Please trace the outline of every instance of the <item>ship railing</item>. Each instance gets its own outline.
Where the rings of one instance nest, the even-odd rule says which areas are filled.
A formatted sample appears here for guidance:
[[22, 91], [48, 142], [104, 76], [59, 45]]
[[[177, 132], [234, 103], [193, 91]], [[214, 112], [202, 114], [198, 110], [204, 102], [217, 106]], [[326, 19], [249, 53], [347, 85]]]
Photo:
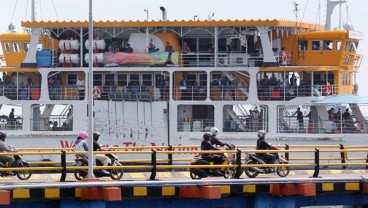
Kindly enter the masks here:
[[277, 83], [273, 84], [268, 85], [270, 86], [266, 86], [258, 85], [257, 88], [258, 98], [261, 100], [280, 100], [287, 101], [293, 99], [297, 97], [325, 96], [336, 95], [338, 90], [339, 85], [305, 85], [289, 86], [285, 86], [279, 85]]
[[237, 51], [231, 52], [218, 52], [216, 58], [214, 53], [204, 52], [196, 52], [184, 53], [180, 54], [180, 59], [181, 57], [183, 67], [213, 67], [217, 66], [220, 67], [253, 66], [261, 66], [263, 61], [263, 55], [258, 53], [253, 53], [249, 54], [245, 52]]
[[[279, 150], [255, 150], [254, 145], [245, 146], [243, 145], [237, 145], [235, 150], [218, 150], [204, 151], [197, 145], [165, 146], [114, 147], [111, 148], [114, 154], [122, 158], [131, 155], [139, 155], [139, 159], [127, 159], [121, 160], [123, 166], [95, 166], [94, 169], [121, 169], [141, 172], [151, 170], [150, 180], [156, 180], [156, 173], [159, 171], [187, 170], [189, 168], [232, 168], [236, 171], [235, 178], [239, 178], [245, 167], [289, 167], [294, 170], [301, 169], [313, 170], [312, 177], [319, 177], [320, 167], [335, 169], [360, 168], [368, 168], [368, 163], [367, 158], [368, 146], [363, 146], [323, 145], [274, 145]], [[0, 171], [60, 171], [61, 175], [60, 181], [65, 181], [67, 172], [76, 170], [87, 169], [89, 166], [74, 166], [74, 161], [67, 161], [67, 156], [71, 156], [77, 154], [84, 154], [87, 152], [76, 152], [69, 148], [62, 149], [58, 148], [31, 148], [25, 149], [19, 148], [19, 152], [12, 152], [0, 153], [0, 156], [18, 155], [21, 154], [26, 159], [29, 157], [49, 155], [59, 156], [61, 162], [55, 161], [30, 162], [32, 167], [14, 168], [0, 168]], [[186, 163], [194, 156], [200, 154], [232, 154], [234, 158], [234, 163], [227, 165], [191, 165]], [[284, 156], [289, 162], [289, 164], [262, 164], [258, 165], [252, 164], [248, 165], [244, 163], [244, 158], [249, 154], [265, 153], [276, 152]], [[110, 154], [112, 151], [97, 151], [93, 154]], [[187, 159], [182, 157], [188, 155]]]
[[9, 118], [9, 117], [5, 115], [1, 115], [0, 118], [0, 129], [1, 131], [10, 130], [19, 130], [23, 128], [23, 117], [20, 115], [15, 115], [14, 118]]
[[[251, 118], [250, 116], [244, 117], [235, 115], [235, 117], [231, 119], [223, 119], [223, 127], [222, 132], [257, 132], [263, 129], [268, 130], [268, 121], [261, 119], [256, 120]], [[179, 132], [205, 132], [210, 130], [210, 128], [214, 126], [214, 119], [200, 119], [188, 118], [179, 118], [177, 124]]]
[[37, 119], [30, 119], [31, 124], [31, 130], [34, 131], [72, 131], [72, 124], [69, 120], [68, 122], [68, 116], [66, 115], [51, 115], [45, 118], [42, 117]]
[[177, 122], [177, 131], [180, 132], [208, 132], [214, 125], [214, 119], [205, 119], [187, 118], [179, 118]]
[[289, 117], [289, 119], [277, 119], [277, 125], [278, 133], [306, 134], [342, 134], [346, 133], [351, 134], [363, 134], [367, 132], [367, 121], [363, 120], [350, 119], [346, 119], [326, 120], [319, 119], [315, 120], [306, 118], [298, 120], [296, 117]]
[[0, 96], [4, 96], [9, 99], [12, 100], [38, 100], [40, 96], [41, 86], [39, 85], [30, 85], [26, 86], [22, 85], [6, 84], [7, 85], [2, 84], [4, 85], [0, 85]]
[[243, 101], [248, 99], [249, 87], [247, 86], [227, 86], [211, 85], [210, 94], [210, 98], [211, 100], [222, 101]]

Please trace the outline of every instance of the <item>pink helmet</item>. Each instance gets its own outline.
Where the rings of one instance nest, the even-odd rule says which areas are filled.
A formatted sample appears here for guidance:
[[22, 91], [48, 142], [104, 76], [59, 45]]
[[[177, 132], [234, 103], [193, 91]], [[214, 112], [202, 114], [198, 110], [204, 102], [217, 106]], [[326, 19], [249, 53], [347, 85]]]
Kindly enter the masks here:
[[82, 138], [83, 139], [87, 139], [88, 135], [85, 131], [81, 131], [80, 133], [79, 131], [78, 137]]

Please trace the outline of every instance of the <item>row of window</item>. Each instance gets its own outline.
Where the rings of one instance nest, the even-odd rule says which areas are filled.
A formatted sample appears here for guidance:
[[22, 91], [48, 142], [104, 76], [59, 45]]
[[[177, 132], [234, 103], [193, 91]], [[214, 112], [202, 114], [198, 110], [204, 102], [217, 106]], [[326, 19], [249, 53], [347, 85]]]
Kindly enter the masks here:
[[[29, 48], [30, 43], [22, 43], [22, 44], [18, 42], [8, 43], [10, 42], [4, 42], [4, 46], [6, 54], [7, 53], [12, 52], [14, 53], [27, 52]], [[42, 49], [42, 45], [40, 42], [38, 45], [38, 49], [40, 50]]]
[[[299, 43], [299, 51], [308, 51], [306, 50], [318, 51], [322, 50], [329, 51], [340, 51], [342, 42], [341, 40], [335, 40], [337, 41], [329, 40], [314, 40], [310, 41], [304, 40], [300, 40]], [[344, 50], [346, 52], [357, 52], [358, 42], [347, 41], [345, 45]], [[311, 47], [308, 46], [311, 45]]]

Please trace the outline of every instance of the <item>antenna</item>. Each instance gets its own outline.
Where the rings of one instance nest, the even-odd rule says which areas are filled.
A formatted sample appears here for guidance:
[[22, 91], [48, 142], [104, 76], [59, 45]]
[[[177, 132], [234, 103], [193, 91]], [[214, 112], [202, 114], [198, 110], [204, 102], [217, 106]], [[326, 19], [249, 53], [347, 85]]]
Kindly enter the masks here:
[[297, 22], [298, 20], [298, 13], [299, 11], [298, 6], [299, 6], [297, 2], [293, 2], [294, 8], [293, 12], [294, 12], [296, 19]]

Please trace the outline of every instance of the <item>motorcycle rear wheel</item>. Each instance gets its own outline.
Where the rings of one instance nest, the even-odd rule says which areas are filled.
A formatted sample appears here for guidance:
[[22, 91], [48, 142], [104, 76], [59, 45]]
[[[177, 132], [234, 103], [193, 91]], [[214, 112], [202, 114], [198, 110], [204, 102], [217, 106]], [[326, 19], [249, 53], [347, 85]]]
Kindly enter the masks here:
[[[21, 180], [27, 180], [32, 176], [32, 172], [29, 170], [23, 170], [21, 171], [17, 171], [16, 173], [17, 177]], [[29, 163], [24, 161], [20, 161], [18, 165], [16, 166], [18, 167], [22, 167], [24, 168], [31, 167]]]
[[[114, 180], [120, 180], [123, 176], [124, 172], [122, 168], [120, 169], [111, 169], [111, 178]], [[122, 164], [120, 162], [116, 161], [115, 161], [113, 165], [114, 166], [122, 166]]]
[[[253, 168], [251, 167], [245, 167], [244, 169], [244, 173], [250, 178], [254, 178], [258, 176], [259, 172]], [[245, 164], [251, 165], [252, 164], [257, 164], [253, 161], [250, 161]]]
[[[74, 172], [74, 176], [77, 180], [81, 180], [85, 178], [86, 177], [88, 172], [86, 171], [88, 170], [75, 170]], [[73, 166], [88, 166], [87, 164], [81, 161], [79, 161]]]
[[236, 169], [234, 168], [226, 168], [224, 172], [224, 177], [225, 179], [234, 178], [236, 173]]

